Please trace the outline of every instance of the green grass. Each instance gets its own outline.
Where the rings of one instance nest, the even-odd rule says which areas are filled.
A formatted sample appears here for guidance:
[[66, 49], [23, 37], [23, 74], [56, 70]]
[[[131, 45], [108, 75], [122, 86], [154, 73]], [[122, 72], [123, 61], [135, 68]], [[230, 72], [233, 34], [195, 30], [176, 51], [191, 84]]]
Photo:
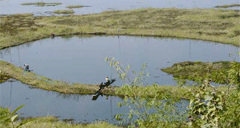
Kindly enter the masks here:
[[215, 6], [215, 8], [226, 8], [235, 7], [239, 7], [240, 5], [240, 4], [231, 4], [229, 5], [223, 5]]
[[61, 3], [47, 3], [41, 2], [38, 2], [34, 3], [23, 3], [20, 5], [29, 5], [42, 6], [55, 6], [63, 4]]
[[238, 16], [239, 11], [233, 10], [205, 9], [173, 9], [175, 8], [157, 9], [150, 8], [146, 9], [142, 9], [123, 11], [108, 11], [97, 14], [65, 16], [51, 17], [35, 17], [30, 14], [24, 14], [1, 16], [0, 19], [0, 49], [15, 46], [24, 43], [42, 39], [49, 37], [51, 33], [55, 33], [56, 36], [67, 35], [78, 35], [85, 34], [94, 35], [98, 34], [113, 35], [147, 36], [158, 37], [170, 37], [182, 39], [193, 39], [211, 41], [239, 46], [240, 34], [240, 23], [238, 22], [240, 19]]
[[87, 7], [89, 6], [79, 5], [68, 5], [70, 6], [65, 7], [70, 9], [75, 8], [80, 8]]
[[[176, 78], [192, 80], [197, 80], [200, 78], [198, 77], [203, 78], [208, 74], [210, 75], [209, 78], [210, 80], [211, 78], [212, 82], [223, 84], [227, 84], [229, 82], [228, 79], [227, 74], [231, 67], [231, 62], [227, 61], [222, 61], [210, 63], [208, 62], [193, 62], [187, 61], [185, 62], [175, 63], [173, 66], [162, 69], [160, 69], [164, 72], [171, 74]], [[238, 64], [240, 64], [239, 62]]]
[[73, 14], [75, 12], [72, 10], [56, 10], [54, 11], [53, 12], [53, 13], [58, 14]]
[[[24, 72], [23, 74], [23, 69], [15, 66], [7, 62], [1, 61], [0, 62], [0, 68], [1, 72], [0, 75], [6, 75], [21, 82], [36, 88], [42, 89], [50, 91], [54, 91], [65, 94], [73, 94], [90, 95], [95, 93], [99, 88], [97, 85], [92, 85], [76, 83], [67, 83], [63, 81], [59, 81], [50, 79], [43, 76], [40, 76], [32, 72]], [[155, 85], [153, 86], [148, 86], [142, 87], [144, 86], [137, 87], [123, 86], [121, 87], [111, 86], [103, 90], [103, 93], [107, 95], [119, 96], [121, 97], [128, 96], [132, 97], [131, 96], [126, 90], [131, 89], [135, 92], [131, 94], [135, 94], [141, 97], [153, 97], [157, 95], [158, 95], [157, 98], [160, 99], [170, 98], [173, 99], [182, 99], [180, 98], [188, 99], [192, 96], [189, 92], [189, 88], [195, 90], [195, 87], [189, 86], [184, 87], [172, 86], [167, 86]], [[224, 91], [228, 88], [227, 87], [223, 86], [218, 88]]]
[[0, 84], [3, 83], [9, 79], [11, 78], [5, 75], [1, 75], [1, 72], [0, 74]]
[[[120, 128], [117, 126], [113, 125], [106, 122], [97, 122], [89, 124], [76, 124], [66, 123], [62, 121], [57, 119], [56, 117], [48, 116], [46, 117], [41, 117], [25, 119], [23, 120], [32, 120], [26, 124], [22, 125], [22, 128]], [[0, 124], [0, 127], [3, 128], [8, 128], [12, 125], [7, 126], [2, 124]], [[17, 125], [24, 121], [17, 121], [13, 123], [16, 127]]]
[[[49, 17], [35, 17], [31, 14], [20, 14], [1, 16], [0, 19], [0, 49], [2, 49], [45, 38], [51, 37], [51, 33], [55, 33], [55, 36], [87, 35], [120, 35], [141, 36], [164, 37], [170, 37], [182, 39], [194, 39], [210, 41], [240, 46], [239, 39], [240, 41], [240, 22], [239, 24], [240, 17], [234, 15], [240, 11], [232, 10], [206, 9], [179, 9], [171, 8], [159, 9], [149, 8], [147, 9], [142, 9], [123, 11], [106, 11], [99, 14], [80, 15]], [[28, 76], [22, 74], [23, 70], [6, 62], [1, 61], [1, 70], [7, 75], [15, 79], [27, 84], [41, 89], [60, 92], [60, 93], [77, 94], [93, 94], [98, 89], [97, 85], [89, 85], [76, 83], [72, 85], [61, 81], [53, 80], [44, 77], [40, 80], [36, 78], [39, 75], [32, 73], [27, 73]], [[144, 87], [134, 88], [140, 92], [139, 88], [150, 90], [148, 96], [154, 96], [158, 93], [160, 93], [162, 97], [167, 95], [172, 96], [188, 98], [187, 93], [189, 88], [183, 88], [181, 92], [177, 91], [180, 88], [165, 86], [159, 86], [157, 89], [150, 86], [148, 87]], [[114, 87], [110, 87], [103, 92], [106, 94], [121, 96], [127, 95], [122, 88]]]

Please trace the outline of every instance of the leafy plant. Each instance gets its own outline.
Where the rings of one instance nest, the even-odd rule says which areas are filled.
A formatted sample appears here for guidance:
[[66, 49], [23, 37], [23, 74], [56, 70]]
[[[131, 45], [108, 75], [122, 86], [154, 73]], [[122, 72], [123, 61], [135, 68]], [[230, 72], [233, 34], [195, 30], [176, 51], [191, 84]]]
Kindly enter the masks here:
[[[129, 66], [125, 69], [119, 64], [121, 63], [117, 61], [116, 62], [114, 58], [106, 58], [105, 60], [109, 62], [109, 65], [115, 67], [120, 79], [124, 81], [125, 85], [123, 86], [121, 91], [125, 91], [126, 95], [124, 99], [124, 102], [120, 103], [118, 103], [118, 107], [126, 106], [129, 108], [129, 112], [126, 114], [118, 114], [114, 117], [122, 123], [120, 124], [128, 124], [128, 127], [181, 127], [185, 125], [186, 113], [185, 113], [181, 111], [176, 108], [176, 101], [175, 101], [171, 99], [159, 100], [156, 98], [160, 95], [159, 93], [153, 98], [147, 96], [150, 90], [146, 89], [148, 88], [136, 92], [134, 88], [137, 88], [141, 86], [144, 86], [144, 82], [143, 82], [145, 77], [151, 75], [147, 73], [146, 74], [145, 69], [148, 66], [145, 64], [143, 64], [141, 69], [138, 73], [134, 71], [132, 71], [133, 78], [131, 79], [129, 71], [130, 70], [130, 66]], [[146, 95], [145, 97], [141, 97], [137, 95], [140, 93], [142, 93]], [[156, 84], [152, 85], [157, 89], [157, 85]]]
[[17, 114], [16, 113], [17, 111], [21, 109], [24, 105], [21, 105], [12, 112], [10, 112], [9, 108], [5, 108], [5, 109], [1, 107], [0, 108], [0, 124], [2, 124], [6, 126], [9, 126], [11, 124], [13, 128], [18, 128], [25, 124], [29, 122], [30, 121], [22, 121], [19, 125], [15, 126], [14, 123], [20, 114], [21, 113]]

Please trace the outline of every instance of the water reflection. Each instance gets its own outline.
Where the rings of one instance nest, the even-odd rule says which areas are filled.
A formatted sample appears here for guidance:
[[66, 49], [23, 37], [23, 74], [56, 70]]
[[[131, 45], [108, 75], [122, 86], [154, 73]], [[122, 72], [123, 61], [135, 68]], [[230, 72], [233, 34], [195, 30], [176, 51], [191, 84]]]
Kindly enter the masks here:
[[116, 123], [118, 122], [114, 119], [114, 115], [118, 113], [123, 113], [128, 108], [117, 108], [117, 103], [122, 101], [121, 98], [116, 97], [112, 96], [106, 97], [107, 96], [99, 97], [97, 101], [92, 101], [92, 96], [90, 95], [83, 96], [79, 95], [70, 95], [53, 92], [44, 91], [39, 89], [32, 89], [28, 87], [30, 86], [25, 85], [20, 82], [14, 82], [10, 83], [6, 82], [1, 84], [0, 85], [0, 106], [4, 107], [8, 107], [12, 108], [12, 110], [25, 103], [25, 106], [18, 112], [23, 113], [22, 116], [25, 117], [48, 116], [46, 115], [56, 116], [62, 119], [74, 119], [76, 123], [89, 123], [93, 122], [97, 120], [105, 120], [111, 123]]

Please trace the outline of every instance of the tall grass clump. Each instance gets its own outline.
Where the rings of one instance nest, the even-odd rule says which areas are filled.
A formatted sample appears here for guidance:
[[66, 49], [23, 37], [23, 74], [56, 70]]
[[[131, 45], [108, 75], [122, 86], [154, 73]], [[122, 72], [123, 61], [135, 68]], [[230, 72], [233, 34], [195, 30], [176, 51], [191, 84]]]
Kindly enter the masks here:
[[[129, 109], [127, 114], [118, 114], [114, 117], [118, 120], [119, 120], [120, 124], [127, 124], [129, 128], [130, 127], [182, 127], [186, 126], [185, 120], [187, 116], [185, 111], [180, 111], [176, 106], [177, 101], [173, 99], [168, 99], [160, 100], [156, 98], [160, 95], [162, 94], [158, 93], [153, 97], [148, 97], [147, 95], [149, 92], [148, 88], [144, 88], [143, 90], [139, 90], [137, 91], [133, 88], [137, 88], [145, 85], [143, 81], [144, 81], [145, 77], [149, 76], [149, 74], [145, 72], [146, 64], [142, 64], [142, 69], [138, 72], [132, 71], [132, 75], [136, 76], [132, 79], [130, 79], [130, 75], [129, 70], [130, 72], [130, 66], [129, 66], [125, 69], [119, 64], [121, 63], [117, 61], [116, 62], [114, 58], [106, 58], [106, 61], [108, 61], [110, 66], [111, 66], [115, 67], [118, 74], [121, 80], [125, 81], [125, 85], [121, 88], [126, 94], [122, 103], [118, 103], [118, 107], [127, 106]], [[143, 97], [142, 97], [137, 94], [141, 93], [147, 96]], [[154, 83], [153, 88], [157, 89], [158, 86]]]
[[[240, 65], [236, 62], [231, 62], [228, 70], [220, 73], [226, 73], [226, 76], [228, 83], [227, 85], [230, 89], [222, 91], [220, 88], [214, 87], [211, 83], [212, 74], [208, 71], [212, 66], [211, 64], [207, 65], [205, 70], [207, 70], [208, 72], [196, 78], [197, 84], [194, 89], [189, 89], [189, 93], [191, 93], [189, 100], [189, 106], [183, 106], [182, 105], [183, 109], [179, 109], [175, 104], [177, 103], [175, 99], [167, 97], [165, 100], [159, 100], [155, 98], [162, 94], [155, 94], [154, 98], [144, 97], [139, 97], [133, 88], [144, 84], [143, 79], [146, 74], [144, 71], [146, 66], [147, 65], [143, 65], [141, 71], [137, 73], [133, 72], [136, 76], [133, 81], [123, 86], [124, 91], [131, 96], [130, 98], [127, 94], [124, 98], [124, 102], [118, 104], [118, 107], [127, 106], [129, 109], [127, 114], [117, 114], [115, 117], [122, 123], [128, 124], [129, 127], [195, 127], [204, 127], [209, 128], [216, 127], [240, 127]], [[107, 58], [107, 60], [111, 66], [115, 67], [121, 79], [128, 82], [128, 75], [129, 67], [125, 69], [121, 66], [119, 62], [114, 60], [114, 58]], [[149, 90], [143, 89], [139, 91], [146, 94], [149, 93]], [[186, 85], [183, 84], [180, 86], [184, 87]], [[155, 84], [153, 87], [157, 87]]]

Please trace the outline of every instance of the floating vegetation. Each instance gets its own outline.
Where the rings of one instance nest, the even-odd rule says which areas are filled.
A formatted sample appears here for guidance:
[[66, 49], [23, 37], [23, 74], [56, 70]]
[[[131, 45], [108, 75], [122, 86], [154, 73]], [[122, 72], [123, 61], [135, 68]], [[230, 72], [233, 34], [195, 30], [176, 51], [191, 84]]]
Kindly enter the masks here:
[[53, 13], [60, 14], [73, 14], [75, 12], [72, 10], [56, 10], [54, 11], [53, 12]]
[[229, 5], [223, 5], [215, 6], [215, 8], [226, 8], [235, 7], [239, 7], [240, 5], [240, 4], [231, 4]]
[[65, 7], [70, 9], [75, 8], [79, 8], [88, 7], [90, 6], [78, 5], [68, 5], [70, 6]]
[[34, 3], [23, 3], [20, 5], [29, 5], [42, 6], [57, 6], [63, 4], [61, 3], [47, 3], [41, 2], [38, 2]]

